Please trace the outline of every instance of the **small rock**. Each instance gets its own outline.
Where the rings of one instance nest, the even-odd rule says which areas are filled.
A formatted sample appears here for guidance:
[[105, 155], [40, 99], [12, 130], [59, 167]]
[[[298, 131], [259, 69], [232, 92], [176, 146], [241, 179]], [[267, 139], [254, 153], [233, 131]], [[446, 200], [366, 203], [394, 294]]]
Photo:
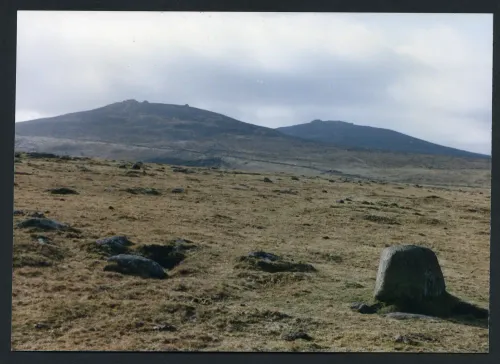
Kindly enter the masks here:
[[323, 236], [323, 239], [327, 240], [331, 238], [328, 236]]
[[172, 171], [178, 173], [182, 173], [191, 174], [196, 172], [192, 170], [187, 168], [179, 167], [174, 167], [173, 166]]
[[38, 212], [34, 212], [28, 216], [31, 216], [29, 217], [40, 218], [45, 218], [45, 217], [44, 213]]
[[337, 200], [337, 204], [338, 203], [344, 204], [346, 202], [343, 200]]
[[308, 341], [312, 341], [313, 339], [311, 336], [306, 333], [302, 331], [298, 331], [296, 332], [292, 332], [286, 333], [282, 335], [282, 339], [288, 341], [294, 341], [300, 339]]
[[173, 193], [182, 193], [184, 192], [184, 188], [175, 188], [170, 191]]
[[76, 231], [76, 229], [71, 229], [68, 225], [57, 222], [57, 221], [44, 218], [31, 218], [21, 222], [17, 224], [17, 227], [22, 228], [37, 228], [43, 230], [71, 230]]
[[78, 192], [70, 188], [62, 187], [63, 188], [58, 188], [47, 190], [53, 194], [61, 194], [65, 195], [72, 194], [79, 194]]
[[137, 162], [133, 164], [131, 168], [135, 170], [139, 170], [143, 167], [143, 163], [141, 162]]
[[168, 324], [161, 324], [153, 327], [153, 330], [158, 331], [164, 331], [173, 332], [177, 331], [177, 328], [175, 326]]
[[299, 178], [294, 176], [292, 176], [291, 179], [297, 181], [299, 181]]
[[99, 248], [111, 254], [120, 254], [128, 252], [128, 248], [134, 244], [125, 236], [113, 236], [97, 240], [96, 243]]
[[329, 191], [325, 190], [322, 190], [323, 193], [327, 193]]
[[263, 181], [267, 183], [272, 183], [274, 182], [270, 179], [266, 177], [265, 177]]
[[114, 210], [114, 207], [113, 206], [109, 206], [108, 209], [113, 210]]
[[125, 274], [139, 275], [145, 277], [163, 279], [167, 276], [161, 265], [154, 261], [140, 256], [125, 254], [118, 254], [120, 255], [113, 256], [108, 259], [108, 262], [113, 263], [104, 268], [105, 271], [114, 271]]
[[254, 258], [266, 260], [271, 261], [276, 261], [281, 259], [280, 257], [274, 254], [261, 251], [255, 251], [257, 252], [252, 252], [247, 256]]
[[14, 210], [13, 213], [14, 216], [23, 215], [26, 213], [22, 210]]
[[371, 306], [360, 302], [356, 302], [350, 305], [350, 307], [351, 309], [363, 314], [372, 314], [376, 313], [377, 309], [377, 308], [375, 305]]
[[33, 326], [37, 329], [48, 329], [49, 327], [50, 326], [44, 323], [38, 323]]
[[153, 188], [128, 188], [124, 190], [132, 194], [137, 194], [156, 195], [160, 195], [161, 193], [157, 190]]

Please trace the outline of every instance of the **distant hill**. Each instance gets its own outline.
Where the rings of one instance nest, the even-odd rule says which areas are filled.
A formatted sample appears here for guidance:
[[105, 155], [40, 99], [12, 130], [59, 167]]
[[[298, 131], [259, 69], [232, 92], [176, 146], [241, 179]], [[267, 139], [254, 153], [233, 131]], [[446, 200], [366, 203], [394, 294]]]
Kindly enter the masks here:
[[[376, 128], [356, 127], [361, 133], [351, 133], [353, 125], [343, 125], [350, 132], [336, 135], [347, 135], [351, 137], [336, 139], [328, 138], [310, 137], [315, 133], [296, 133], [293, 128], [302, 128], [317, 124], [322, 129], [327, 122], [319, 122], [288, 128], [272, 129], [243, 122], [224, 115], [186, 105], [174, 105], [127, 100], [91, 110], [72, 113], [59, 116], [16, 123], [15, 148], [19, 151], [52, 153], [63, 155], [82, 156], [194, 166], [216, 167], [249, 171], [280, 171], [308, 175], [322, 175], [329, 174], [383, 178], [420, 182], [435, 180], [439, 182], [468, 184], [489, 183], [488, 174], [491, 169], [491, 160], [480, 155], [464, 152], [453, 155], [428, 154], [431, 149], [420, 147], [412, 150], [426, 154], [411, 153], [409, 148], [403, 148], [405, 142], [421, 143], [425, 146], [444, 148], [390, 131], [384, 131], [386, 145], [381, 142]], [[436, 170], [448, 170], [446, 177], [436, 177]], [[381, 151], [384, 145], [397, 146], [391, 150]], [[371, 139], [379, 141], [370, 144]]]
[[462, 157], [481, 158], [491, 158], [489, 156], [448, 147], [432, 143], [403, 134], [392, 130], [367, 126], [362, 126], [351, 123], [340, 121], [329, 121], [315, 120], [308, 123], [285, 127], [275, 129], [288, 135], [321, 142], [329, 143], [338, 147], [342, 147], [358, 149], [386, 151], [416, 154], [442, 155]]

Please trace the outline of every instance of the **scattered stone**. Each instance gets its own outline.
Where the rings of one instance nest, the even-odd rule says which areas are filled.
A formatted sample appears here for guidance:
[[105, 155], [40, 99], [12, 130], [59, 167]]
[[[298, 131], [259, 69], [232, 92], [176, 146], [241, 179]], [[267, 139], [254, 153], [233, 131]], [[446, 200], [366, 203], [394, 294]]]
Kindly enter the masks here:
[[329, 191], [325, 190], [322, 190], [323, 193], [327, 193]]
[[337, 204], [338, 203], [344, 204], [346, 202], [343, 200], [337, 200]]
[[315, 272], [316, 270], [311, 264], [301, 263], [296, 263], [283, 260], [282, 258], [274, 254], [260, 251], [258, 252], [253, 252], [246, 256], [240, 257], [240, 262], [245, 262], [251, 266], [252, 268], [260, 270], [271, 273], [284, 272]]
[[138, 275], [144, 277], [163, 279], [167, 276], [162, 267], [157, 262], [140, 256], [125, 254], [121, 254], [110, 257], [107, 261], [111, 263], [104, 268], [105, 271], [114, 271], [125, 274]]
[[286, 189], [282, 190], [276, 189], [278, 190], [273, 190], [273, 192], [283, 194], [287, 194], [298, 195], [298, 191], [294, 191], [290, 189]]
[[288, 341], [294, 341], [300, 339], [308, 341], [312, 341], [313, 339], [311, 336], [306, 333], [302, 331], [298, 331], [294, 332], [285, 333], [282, 335], [282, 339]]
[[272, 183], [274, 182], [270, 179], [266, 177], [265, 177], [263, 181], [267, 183]]
[[434, 252], [428, 248], [412, 245], [402, 245], [385, 248], [382, 252], [375, 287], [374, 295], [377, 300], [389, 303], [408, 301], [418, 303], [426, 299], [438, 297], [444, 294], [446, 289], [443, 275], [437, 258]]
[[177, 331], [177, 328], [175, 326], [168, 324], [161, 324], [153, 327], [153, 330], [158, 331], [162, 331], [173, 332]]
[[49, 238], [45, 236], [41, 235], [32, 235], [32, 239], [33, 237], [39, 244], [44, 245], [50, 245], [52, 242], [53, 241]]
[[132, 194], [137, 194], [156, 195], [160, 195], [161, 193], [157, 190], [153, 188], [128, 188], [124, 190]]
[[96, 241], [96, 245], [102, 250], [114, 255], [126, 253], [129, 251], [129, 247], [134, 244], [125, 236], [113, 236], [111, 237], [104, 238]]
[[141, 170], [139, 169], [143, 168], [143, 163], [141, 162], [137, 162], [133, 164], [131, 168], [135, 170]]
[[439, 318], [421, 314], [410, 313], [400, 312], [393, 312], [383, 315], [386, 317], [399, 320], [415, 319], [432, 320], [439, 320]]
[[327, 180], [331, 183], [335, 183], [335, 180], [331, 179]]
[[48, 329], [49, 327], [49, 325], [45, 323], [38, 323], [33, 326], [37, 329]]
[[323, 236], [323, 239], [327, 240], [331, 238], [328, 236]]
[[25, 215], [25, 212], [22, 210], [13, 210], [13, 214], [14, 216]]
[[109, 206], [108, 209], [113, 210], [114, 210], [114, 207], [113, 206]]
[[377, 312], [378, 307], [375, 305], [368, 305], [364, 303], [360, 302], [356, 302], [350, 305], [350, 307], [351, 309], [356, 311], [362, 314], [373, 314]]
[[266, 260], [271, 261], [276, 261], [281, 259], [280, 257], [274, 254], [261, 251], [255, 251], [257, 252], [252, 252], [247, 256], [254, 258]]
[[19, 228], [35, 228], [43, 230], [71, 230], [75, 231], [77, 229], [74, 229], [65, 224], [60, 223], [54, 220], [49, 219], [45, 218], [31, 218], [18, 223], [17, 226]]
[[78, 192], [70, 188], [62, 187], [63, 188], [59, 188], [49, 189], [48, 192], [50, 192], [53, 194], [61, 194], [65, 195], [70, 194], [79, 194]]
[[168, 269], [172, 269], [186, 258], [185, 251], [197, 248], [192, 242], [182, 239], [178, 239], [171, 242], [167, 245], [152, 244], [148, 245], [142, 245], [136, 249], [138, 253], [146, 258], [153, 260], [159, 264], [164, 268]]
[[189, 174], [196, 173], [195, 171], [187, 168], [179, 167], [173, 167], [172, 170], [173, 172], [180, 173], [184, 173]]
[[291, 179], [297, 181], [299, 181], [299, 178], [294, 176], [292, 176]]
[[173, 193], [184, 193], [185, 189], [184, 191], [184, 188], [175, 188], [170, 191]]

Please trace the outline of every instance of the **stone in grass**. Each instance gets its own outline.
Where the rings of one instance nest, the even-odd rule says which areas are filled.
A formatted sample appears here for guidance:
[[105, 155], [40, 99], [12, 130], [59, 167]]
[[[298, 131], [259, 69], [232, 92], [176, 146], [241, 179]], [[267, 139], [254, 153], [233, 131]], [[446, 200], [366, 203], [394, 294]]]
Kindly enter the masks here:
[[62, 188], [58, 188], [50, 189], [47, 191], [53, 194], [60, 194], [64, 195], [73, 194], [79, 194], [78, 192], [73, 189], [65, 187], [60, 187]]
[[50, 230], [75, 231], [79, 230], [72, 228], [68, 225], [57, 222], [57, 221], [45, 218], [30, 218], [17, 224], [17, 228], [34, 228], [47, 231]]
[[265, 177], [263, 181], [267, 183], [272, 183], [274, 182], [270, 179], [266, 177]]
[[271, 253], [261, 252], [253, 252], [246, 256], [240, 257], [240, 261], [248, 263], [252, 268], [260, 270], [271, 273], [284, 272], [315, 272], [316, 270], [311, 264], [290, 262], [284, 260], [280, 257]]
[[135, 170], [141, 170], [139, 169], [143, 168], [143, 163], [141, 162], [137, 162], [133, 164], [131, 168]]
[[173, 188], [171, 191], [171, 193], [183, 193], [185, 191], [184, 188]]
[[402, 245], [400, 246], [391, 246], [383, 250], [381, 256], [375, 286], [374, 296], [376, 300], [390, 304], [395, 303], [405, 303], [410, 302], [417, 305], [423, 301], [443, 296], [446, 291], [445, 283], [442, 271], [435, 253], [430, 249], [423, 247], [412, 245]]
[[285, 333], [282, 335], [282, 339], [288, 341], [294, 341], [300, 339], [308, 341], [312, 341], [313, 339], [311, 336], [306, 333], [302, 331], [293, 331], [291, 332]]
[[146, 278], [165, 279], [167, 276], [161, 265], [154, 261], [137, 255], [119, 254], [120, 255], [113, 256], [108, 259], [109, 264], [103, 269], [106, 271], [113, 271], [125, 274], [136, 275]]
[[125, 236], [110, 236], [112, 237], [103, 238], [96, 241], [98, 248], [110, 254], [121, 254], [129, 252], [129, 247], [134, 244]]
[[161, 193], [157, 190], [153, 188], [128, 188], [124, 190], [132, 194], [136, 194], [155, 195], [160, 195]]
[[356, 302], [350, 305], [350, 307], [351, 309], [363, 314], [373, 314], [377, 312], [378, 306], [376, 305], [368, 305], [364, 303], [360, 302]]

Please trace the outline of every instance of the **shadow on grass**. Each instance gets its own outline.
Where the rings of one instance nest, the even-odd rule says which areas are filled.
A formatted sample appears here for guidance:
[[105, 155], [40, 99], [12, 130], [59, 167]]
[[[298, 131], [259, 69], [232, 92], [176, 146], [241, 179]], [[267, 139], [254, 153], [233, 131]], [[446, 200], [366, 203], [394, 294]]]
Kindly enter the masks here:
[[393, 312], [399, 312], [424, 315], [434, 317], [451, 322], [464, 325], [484, 328], [488, 328], [489, 318], [489, 310], [464, 301], [448, 293], [446, 293], [439, 297], [421, 302], [410, 301], [393, 303], [376, 302], [370, 306], [373, 313], [386, 314]]

